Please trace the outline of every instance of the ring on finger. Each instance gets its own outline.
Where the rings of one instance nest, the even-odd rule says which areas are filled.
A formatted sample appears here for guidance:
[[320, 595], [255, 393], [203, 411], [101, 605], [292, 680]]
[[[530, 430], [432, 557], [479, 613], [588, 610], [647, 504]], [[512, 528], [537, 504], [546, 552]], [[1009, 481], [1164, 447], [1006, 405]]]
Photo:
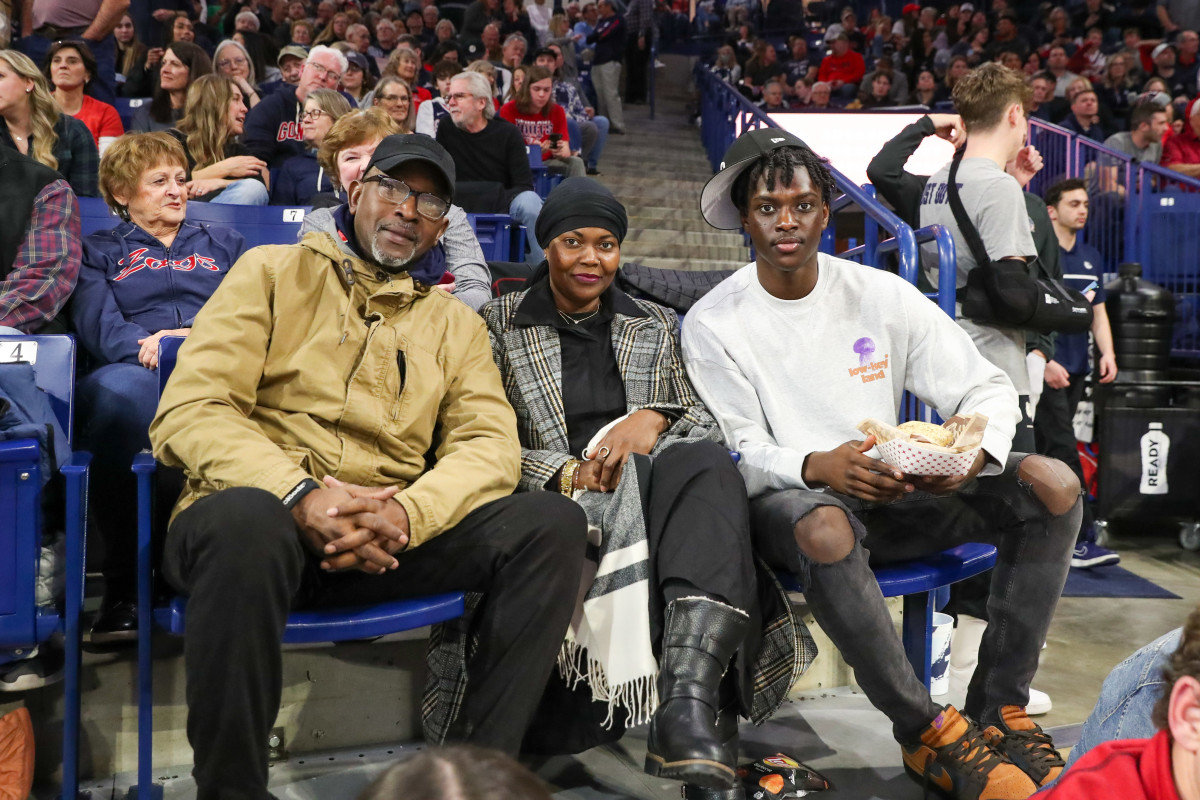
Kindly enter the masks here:
[[602, 460], [606, 458], [610, 454], [611, 450], [608, 446], [602, 446], [598, 452], [598, 459]]

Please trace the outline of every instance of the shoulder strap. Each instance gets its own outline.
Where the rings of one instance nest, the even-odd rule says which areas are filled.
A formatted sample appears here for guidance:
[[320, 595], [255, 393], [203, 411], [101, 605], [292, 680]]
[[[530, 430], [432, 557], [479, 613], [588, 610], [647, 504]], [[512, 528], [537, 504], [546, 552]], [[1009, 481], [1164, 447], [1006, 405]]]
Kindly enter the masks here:
[[970, 249], [978, 266], [988, 265], [991, 261], [978, 231], [972, 222], [963, 205], [956, 181], [957, 172], [962, 160], [965, 148], [960, 148], [956, 153], [952, 161], [948, 177], [947, 186], [949, 203], [956, 222]]

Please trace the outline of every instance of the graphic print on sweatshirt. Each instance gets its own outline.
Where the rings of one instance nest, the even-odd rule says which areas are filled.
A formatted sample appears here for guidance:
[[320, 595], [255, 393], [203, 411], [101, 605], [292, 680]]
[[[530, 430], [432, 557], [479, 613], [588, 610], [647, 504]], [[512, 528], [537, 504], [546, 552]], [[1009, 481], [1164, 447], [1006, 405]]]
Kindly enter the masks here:
[[889, 365], [889, 354], [885, 353], [880, 357], [876, 356], [877, 347], [873, 339], [869, 337], [860, 337], [853, 343], [853, 351], [857, 356], [857, 365], [848, 368], [848, 374], [852, 377], [859, 376], [863, 384], [885, 379]]
[[150, 248], [140, 248], [133, 251], [127, 256], [118, 261], [118, 266], [124, 267], [113, 280], [118, 282], [143, 269], [158, 270], [166, 267], [176, 271], [189, 272], [198, 268], [209, 271], [218, 272], [219, 268], [213, 258], [194, 253], [181, 259], [160, 259], [146, 256]]
[[539, 144], [553, 133], [553, 122], [549, 119], [539, 119], [517, 116], [513, 122], [520, 131], [527, 145], [535, 145]]

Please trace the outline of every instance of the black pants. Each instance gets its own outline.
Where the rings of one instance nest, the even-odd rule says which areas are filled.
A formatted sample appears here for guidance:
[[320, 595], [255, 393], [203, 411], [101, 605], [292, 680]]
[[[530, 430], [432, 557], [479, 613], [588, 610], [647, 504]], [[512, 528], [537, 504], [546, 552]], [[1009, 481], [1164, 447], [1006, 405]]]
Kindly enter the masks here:
[[[836, 494], [795, 489], [759, 495], [751, 504], [754, 544], [768, 564], [787, 569], [804, 577], [805, 597], [817, 622], [841, 652], [871, 703], [890, 718], [896, 740], [908, 744], [940, 712], [910, 666], [869, 565], [909, 560], [967, 542], [993, 543], [998, 550], [987, 597], [988, 624], [980, 648], [979, 665], [970, 683], [964, 711], [985, 726], [996, 723], [1000, 706], [1028, 704], [1028, 687], [1038, 665], [1038, 657], [1067, 574], [1072, 547], [1079, 522], [1079, 501], [1066, 513], [1053, 516], [1018, 473], [1024, 454], [1012, 453], [1000, 475], [974, 479], [956, 494], [938, 497], [917, 491], [883, 506]], [[845, 512], [858, 540], [845, 559], [832, 563], [813, 563], [798, 547], [793, 532], [796, 523], [819, 506], [834, 506]]]
[[648, 89], [648, 77], [650, 49], [650, 40], [647, 36], [645, 49], [638, 48], [638, 38], [634, 33], [628, 37], [625, 53], [625, 69], [626, 83], [624, 97], [625, 103], [647, 103]]
[[[1071, 374], [1068, 387], [1058, 389], [1045, 386], [1038, 406], [1034, 424], [1037, 453], [1059, 459], [1068, 465], [1080, 480], [1080, 485], [1086, 487], [1077, 445], [1073, 422], [1077, 408], [1085, 393], [1087, 374]], [[1081, 531], [1086, 531], [1094, 525], [1093, 510], [1085, 499]]]
[[379, 577], [356, 572], [325, 574], [302, 543], [291, 513], [272, 494], [253, 488], [231, 488], [201, 500], [180, 514], [170, 528], [164, 555], [164, 574], [174, 588], [189, 595], [185, 656], [189, 741], [193, 745], [198, 798], [267, 798], [267, 738], [280, 706], [282, 675], [280, 644], [288, 613], [298, 598], [307, 606], [365, 605], [391, 599], [461, 590], [487, 593], [477, 621], [478, 649], [468, 668], [469, 689], [453, 729], [473, 743], [515, 753], [548, 678], [574, 608], [585, 551], [586, 521], [580, 507], [556, 493], [521, 494], [494, 501], [472, 512], [460, 524], [416, 548], [398, 555], [399, 568]]

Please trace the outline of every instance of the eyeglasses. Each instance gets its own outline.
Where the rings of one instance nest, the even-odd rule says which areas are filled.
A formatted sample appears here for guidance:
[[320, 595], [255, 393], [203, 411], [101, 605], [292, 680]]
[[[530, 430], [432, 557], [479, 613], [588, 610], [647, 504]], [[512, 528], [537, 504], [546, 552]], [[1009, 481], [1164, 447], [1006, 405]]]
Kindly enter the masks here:
[[248, 64], [248, 61], [243, 57], [239, 57], [232, 59], [222, 59], [216, 63], [219, 69], [226, 69], [236, 65], [244, 66]]
[[323, 115], [333, 116], [328, 113], [320, 109], [304, 110], [300, 118], [304, 121], [310, 121], [308, 120], [316, 121]]
[[447, 103], [453, 102], [456, 103], [463, 102], [475, 96], [471, 93], [465, 92], [460, 92], [458, 93], [454, 93], [447, 95], [445, 99]]
[[376, 99], [380, 102], [390, 104], [399, 103], [402, 101], [408, 102], [408, 97], [404, 95], [396, 95], [386, 94], [384, 95], [379, 95]]
[[442, 219], [449, 211], [450, 203], [430, 192], [414, 192], [406, 183], [381, 174], [376, 174], [364, 178], [362, 184], [378, 183], [378, 190], [382, 199], [395, 205], [402, 205], [411, 195], [416, 197], [416, 209], [419, 214], [432, 220]]
[[322, 65], [313, 61], [307, 62], [322, 80], [331, 80], [336, 82], [341, 80], [342, 74], [329, 69]]

